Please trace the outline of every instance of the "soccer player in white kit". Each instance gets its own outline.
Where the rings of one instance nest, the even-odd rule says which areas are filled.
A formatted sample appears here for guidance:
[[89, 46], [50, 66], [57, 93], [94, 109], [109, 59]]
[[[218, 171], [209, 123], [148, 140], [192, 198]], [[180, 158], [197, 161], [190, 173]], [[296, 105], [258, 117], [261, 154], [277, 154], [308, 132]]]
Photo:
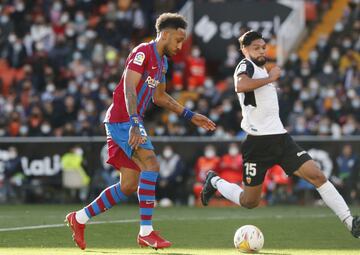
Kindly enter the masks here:
[[274, 66], [268, 73], [264, 66], [266, 62], [265, 53], [266, 43], [261, 34], [255, 31], [248, 31], [239, 38], [241, 50], [245, 58], [241, 60], [236, 69], [234, 75], [235, 90], [238, 96], [242, 111], [243, 118], [241, 124], [242, 129], [248, 134], [242, 146], [243, 162], [244, 169], [243, 176], [244, 188], [220, 178], [213, 170], [208, 172], [201, 194], [202, 203], [206, 206], [217, 190], [226, 198], [238, 205], [250, 209], [256, 207], [260, 201], [263, 181], [267, 170], [276, 164], [280, 165], [288, 175], [295, 175], [304, 179], [314, 185], [325, 203], [337, 215], [354, 237], [360, 238], [360, 217], [352, 216], [349, 208], [343, 198], [335, 188], [332, 183], [328, 181], [321, 170], [308, 153], [297, 144], [286, 131], [279, 117], [279, 108], [276, 88], [273, 82], [280, 77], [281, 68]]

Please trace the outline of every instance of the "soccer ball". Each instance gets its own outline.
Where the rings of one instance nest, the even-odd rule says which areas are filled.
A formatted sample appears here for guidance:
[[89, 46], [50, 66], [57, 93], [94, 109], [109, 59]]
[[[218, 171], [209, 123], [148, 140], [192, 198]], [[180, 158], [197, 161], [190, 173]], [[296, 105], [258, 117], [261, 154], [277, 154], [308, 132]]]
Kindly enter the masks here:
[[264, 242], [264, 238], [263, 234], [260, 229], [255, 226], [251, 225], [245, 225], [241, 227], [235, 232], [234, 239], [234, 244], [237, 249], [242, 252], [256, 252], [263, 248]]

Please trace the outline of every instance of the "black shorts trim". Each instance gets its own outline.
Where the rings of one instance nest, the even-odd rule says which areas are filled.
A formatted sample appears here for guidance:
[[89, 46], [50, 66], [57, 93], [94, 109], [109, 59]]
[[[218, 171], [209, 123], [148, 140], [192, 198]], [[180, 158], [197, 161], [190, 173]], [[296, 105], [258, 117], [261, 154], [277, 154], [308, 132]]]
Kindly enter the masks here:
[[277, 164], [281, 166], [287, 175], [291, 175], [303, 165], [307, 161], [312, 159], [310, 155], [294, 141], [288, 133], [283, 134], [256, 136], [248, 135], [241, 148], [243, 159], [243, 181], [246, 186], [255, 186], [263, 183], [267, 170]]

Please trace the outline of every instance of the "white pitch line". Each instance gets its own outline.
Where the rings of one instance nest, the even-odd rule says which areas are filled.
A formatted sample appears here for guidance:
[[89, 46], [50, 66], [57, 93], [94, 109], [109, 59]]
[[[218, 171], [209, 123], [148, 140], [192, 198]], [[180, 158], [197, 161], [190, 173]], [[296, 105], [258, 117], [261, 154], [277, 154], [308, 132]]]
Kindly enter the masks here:
[[[315, 215], [280, 215], [258, 216], [245, 216], [241, 217], [237, 216], [231, 217], [223, 217], [219, 216], [211, 217], [190, 217], [188, 218], [184, 217], [172, 218], [168, 217], [168, 218], [155, 219], [152, 221], [164, 221], [168, 220], [183, 221], [188, 220], [186, 221], [203, 220], [220, 220], [233, 219], [231, 220], [237, 219], [241, 220], [242, 219], [272, 219], [277, 218], [275, 219], [290, 218], [318, 218], [333, 217], [333, 214], [317, 214]], [[66, 225], [64, 224], [50, 224], [44, 225], [26, 226], [20, 227], [4, 228], [0, 228], [0, 232], [20, 231], [25, 230], [41, 229], [52, 228], [56, 228], [63, 227]], [[86, 224], [91, 224], [95, 225], [100, 224], [105, 224], [118, 223], [118, 224], [138, 222], [140, 219], [127, 219], [123, 220], [101, 221], [90, 222]]]

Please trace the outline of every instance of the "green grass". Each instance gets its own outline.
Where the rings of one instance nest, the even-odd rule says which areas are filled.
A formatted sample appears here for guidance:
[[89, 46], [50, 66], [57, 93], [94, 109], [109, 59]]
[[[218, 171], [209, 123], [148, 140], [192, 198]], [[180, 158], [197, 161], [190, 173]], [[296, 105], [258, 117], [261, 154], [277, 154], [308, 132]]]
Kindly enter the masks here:
[[[280, 207], [267, 207], [250, 210], [239, 208], [190, 208], [186, 207], [162, 208], [156, 208], [154, 219], [154, 225], [165, 237], [173, 242], [173, 247], [165, 250], [155, 250], [147, 248], [139, 249], [135, 242], [138, 229], [138, 208], [134, 206], [118, 206], [91, 221], [100, 223], [87, 225], [86, 234], [87, 248], [84, 252], [74, 246], [69, 228], [63, 226], [47, 227], [40, 229], [1, 231], [5, 228], [61, 224], [66, 213], [79, 208], [79, 205], [20, 205], [16, 206], [0, 206], [0, 255], [24, 254], [45, 255], [110, 254], [167, 254], [171, 255], [214, 254], [240, 254], [233, 246], [233, 235], [237, 228], [246, 224], [252, 224], [257, 226], [264, 232], [265, 244], [260, 254], [288, 255], [297, 254], [322, 254], [327, 255], [338, 254], [351, 255], [360, 254], [360, 240], [353, 238], [339, 220], [328, 208], [316, 207], [296, 207], [292, 206]], [[353, 213], [360, 213], [360, 207], [352, 208]]]

